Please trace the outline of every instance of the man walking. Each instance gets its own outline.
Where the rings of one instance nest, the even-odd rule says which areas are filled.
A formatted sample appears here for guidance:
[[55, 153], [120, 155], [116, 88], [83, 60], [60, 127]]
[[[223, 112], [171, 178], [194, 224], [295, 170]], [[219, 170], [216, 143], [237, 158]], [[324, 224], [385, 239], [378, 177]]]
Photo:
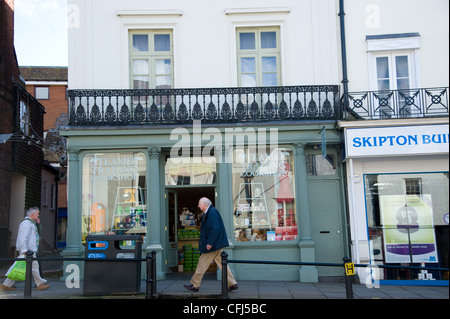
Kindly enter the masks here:
[[[19, 226], [17, 239], [16, 244], [16, 249], [20, 254], [24, 254], [28, 251], [33, 251], [33, 257], [35, 257], [38, 250], [39, 234], [37, 222], [39, 219], [39, 215], [40, 211], [38, 207], [30, 207], [27, 212], [27, 217], [21, 222]], [[36, 284], [38, 290], [44, 290], [51, 287], [45, 283], [48, 281], [40, 277], [39, 266], [38, 261], [34, 260], [32, 263], [32, 276]], [[15, 282], [7, 277], [1, 286], [2, 289], [7, 290], [16, 290], [13, 286]]]
[[[190, 285], [183, 285], [187, 289], [196, 292], [198, 292], [202, 279], [210, 264], [214, 260], [218, 267], [222, 270], [221, 263], [221, 256], [222, 248], [226, 247], [229, 245], [224, 225], [221, 217], [217, 209], [214, 207], [209, 199], [204, 197], [199, 200], [198, 206], [203, 213], [201, 220], [199, 247], [201, 253], [196, 270], [190, 282]], [[238, 289], [238, 285], [234, 277], [229, 268], [228, 269], [228, 287], [229, 291]]]

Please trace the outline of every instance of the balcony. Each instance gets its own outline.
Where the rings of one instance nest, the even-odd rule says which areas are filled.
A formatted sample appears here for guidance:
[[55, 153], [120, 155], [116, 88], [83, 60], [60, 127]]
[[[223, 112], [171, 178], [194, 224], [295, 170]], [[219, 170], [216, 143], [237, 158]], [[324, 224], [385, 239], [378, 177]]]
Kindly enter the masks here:
[[346, 119], [354, 118], [359, 119], [388, 119], [411, 118], [442, 117], [449, 117], [449, 106], [448, 102], [449, 90], [448, 86], [440, 88], [427, 88], [404, 90], [374, 91], [358, 92], [348, 93], [348, 106], [344, 115]]
[[276, 122], [337, 120], [342, 117], [341, 106], [339, 99], [339, 85], [325, 85], [323, 86], [291, 86], [269, 87], [215, 88], [183, 89], [116, 90], [68, 90], [69, 108], [69, 126], [103, 126], [148, 125], [188, 124], [199, 119], [202, 123], [219, 124]]

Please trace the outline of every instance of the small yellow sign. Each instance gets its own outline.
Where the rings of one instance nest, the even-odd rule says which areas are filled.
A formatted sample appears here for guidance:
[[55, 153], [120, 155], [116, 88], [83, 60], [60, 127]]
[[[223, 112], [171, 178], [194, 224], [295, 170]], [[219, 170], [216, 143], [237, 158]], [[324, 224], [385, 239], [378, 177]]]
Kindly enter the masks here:
[[350, 276], [355, 275], [355, 270], [354, 263], [345, 263], [345, 268], [346, 276]]

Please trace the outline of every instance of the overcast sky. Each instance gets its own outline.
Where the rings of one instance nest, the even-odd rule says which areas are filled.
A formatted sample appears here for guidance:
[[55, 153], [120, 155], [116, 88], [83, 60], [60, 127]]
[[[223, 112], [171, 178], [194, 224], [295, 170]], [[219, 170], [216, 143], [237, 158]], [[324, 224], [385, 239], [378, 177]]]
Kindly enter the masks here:
[[67, 35], [67, 0], [15, 0], [15, 47], [19, 66], [67, 66], [68, 62]]

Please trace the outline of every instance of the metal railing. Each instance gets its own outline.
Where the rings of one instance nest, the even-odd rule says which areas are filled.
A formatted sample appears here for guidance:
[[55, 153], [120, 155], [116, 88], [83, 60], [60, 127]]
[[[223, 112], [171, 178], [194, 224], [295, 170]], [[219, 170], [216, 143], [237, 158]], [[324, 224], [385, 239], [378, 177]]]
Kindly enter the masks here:
[[351, 259], [348, 257], [343, 257], [343, 263], [323, 263], [301, 262], [266, 261], [244, 260], [228, 260], [228, 255], [225, 251], [221, 253], [222, 278], [221, 276], [221, 299], [228, 299], [228, 263], [264, 264], [284, 265], [305, 266], [313, 266], [336, 267], [343, 268], [345, 276], [346, 299], [354, 299], [353, 288], [353, 282], [356, 274], [355, 267], [376, 267], [381, 268], [404, 269], [429, 270], [440, 271], [449, 271], [449, 268], [418, 267], [408, 266], [373, 265], [361, 264], [355, 264], [351, 263]]
[[344, 95], [342, 98], [342, 103], [348, 103], [347, 108], [345, 108], [344, 115], [346, 119], [354, 118], [361, 119], [388, 119], [411, 118], [438, 117], [449, 117], [449, 87], [438, 87], [436, 88], [404, 89], [400, 90], [369, 91], [357, 92], [351, 92], [347, 94], [347, 102]]
[[[241, 260], [229, 260], [228, 255], [225, 251], [221, 253], [222, 278], [221, 276], [221, 299], [228, 299], [228, 274], [227, 272], [229, 263], [261, 264], [284, 265], [305, 266], [338, 267], [344, 270], [345, 277], [346, 299], [354, 299], [353, 288], [353, 283], [355, 280], [355, 267], [372, 267], [396, 269], [424, 270], [443, 271], [449, 272], [449, 268], [420, 267], [408, 266], [375, 265], [359, 264], [352, 264], [349, 257], [343, 257], [343, 263], [323, 263], [301, 262]], [[33, 252], [30, 251], [26, 253], [26, 270], [24, 294], [25, 299], [31, 298], [32, 263], [34, 260], [47, 261], [85, 261], [102, 262], [106, 261], [123, 262], [146, 262], [146, 286], [145, 299], [155, 299], [157, 295], [156, 258], [156, 250], [146, 254], [146, 258], [131, 258], [127, 259], [113, 258], [92, 259], [88, 258], [45, 258], [33, 257]], [[23, 260], [23, 258], [0, 258], [0, 261], [12, 261]], [[142, 275], [139, 272], [138, 276]]]
[[[103, 258], [99, 259], [91, 258], [51, 258], [33, 257], [33, 252], [28, 250], [25, 254], [25, 260], [26, 264], [25, 277], [24, 298], [29, 300], [32, 296], [32, 261], [78, 261], [101, 262], [109, 261], [118, 262], [146, 262], [146, 286], [145, 299], [155, 299], [157, 289], [156, 270], [156, 251], [154, 251], [147, 253], [146, 258]], [[0, 261], [23, 261], [23, 258], [0, 258]], [[136, 276], [142, 276], [139, 272]]]
[[227, 123], [306, 120], [338, 120], [342, 115], [339, 99], [339, 85], [315, 85], [311, 86], [250, 87], [218, 88], [168, 89], [88, 90], [68, 90], [69, 118], [69, 125], [74, 126], [148, 125], [175, 124], [191, 123], [195, 120], [199, 120], [205, 123]]

